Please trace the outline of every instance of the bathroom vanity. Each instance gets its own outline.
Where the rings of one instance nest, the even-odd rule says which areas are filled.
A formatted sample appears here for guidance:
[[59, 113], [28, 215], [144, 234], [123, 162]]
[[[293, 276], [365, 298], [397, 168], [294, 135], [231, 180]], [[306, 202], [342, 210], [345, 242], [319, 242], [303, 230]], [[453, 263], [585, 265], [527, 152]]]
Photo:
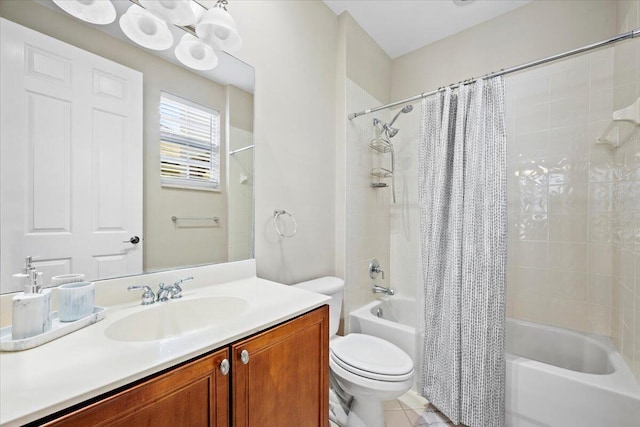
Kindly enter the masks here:
[[268, 330], [203, 356], [95, 401], [88, 402], [44, 424], [48, 426], [108, 425], [197, 426], [228, 426], [232, 418], [232, 426], [326, 426], [328, 421], [328, 307], [324, 306]]
[[[239, 262], [113, 280], [96, 286], [97, 303], [106, 306], [106, 318], [101, 322], [31, 350], [0, 354], [0, 426], [12, 426], [30, 423], [58, 426], [80, 425], [227, 426], [326, 426], [328, 422], [328, 361], [329, 317], [326, 297], [255, 277], [254, 261]], [[138, 295], [125, 291], [132, 282], [151, 285], [160, 279], [169, 282], [185, 275], [192, 275], [196, 278], [184, 287], [183, 299], [143, 306]], [[196, 315], [201, 301], [215, 308], [200, 329], [190, 326], [189, 318]], [[215, 301], [220, 301], [234, 309], [227, 311]], [[127, 302], [111, 300], [122, 296], [127, 297]], [[234, 300], [243, 301], [243, 305], [229, 304]]]

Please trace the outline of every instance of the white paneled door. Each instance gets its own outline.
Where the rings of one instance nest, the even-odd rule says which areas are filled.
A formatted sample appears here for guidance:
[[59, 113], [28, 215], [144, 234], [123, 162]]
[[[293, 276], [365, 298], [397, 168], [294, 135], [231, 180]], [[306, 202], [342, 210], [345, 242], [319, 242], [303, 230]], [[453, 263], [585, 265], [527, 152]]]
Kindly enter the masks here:
[[10, 275], [21, 271], [25, 256], [37, 256], [36, 267], [45, 273], [46, 285], [52, 275], [83, 272], [90, 280], [142, 273], [142, 74], [121, 65], [6, 20], [0, 18], [1, 51], [0, 56], [1, 103], [0, 112], [0, 285], [2, 292], [15, 291]]

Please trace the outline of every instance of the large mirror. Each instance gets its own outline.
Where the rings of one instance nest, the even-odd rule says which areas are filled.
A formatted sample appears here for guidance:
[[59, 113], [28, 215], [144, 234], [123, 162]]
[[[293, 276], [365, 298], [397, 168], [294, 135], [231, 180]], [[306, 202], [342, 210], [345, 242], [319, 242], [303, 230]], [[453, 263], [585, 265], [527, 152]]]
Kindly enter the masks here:
[[[26, 39], [3, 50], [6, 55], [19, 55], [18, 66], [3, 69], [2, 96], [2, 143], [0, 178], [0, 292], [5, 293], [21, 290], [12, 276], [21, 272], [26, 256], [34, 256], [34, 266], [44, 273], [44, 286], [50, 286], [52, 276], [80, 273], [91, 281], [181, 267], [253, 258], [253, 115], [254, 68], [221, 51], [218, 66], [210, 71], [195, 71], [184, 66], [174, 57], [174, 48], [185, 30], [173, 26], [175, 44], [165, 51], [151, 51], [134, 44], [121, 32], [118, 22], [100, 27], [71, 17], [49, 0], [0, 0], [4, 44], [9, 39], [4, 30], [22, 33]], [[209, 162], [215, 166], [217, 175], [213, 186], [181, 185], [185, 167], [200, 179], [204, 175], [175, 161], [175, 148], [161, 130], [174, 125], [171, 111], [182, 107], [190, 114], [205, 114], [212, 119], [212, 134], [218, 134]], [[87, 76], [87, 90], [73, 86], [83, 79], [77, 71], [87, 61], [98, 64]], [[114, 0], [119, 17], [132, 3], [128, 0]], [[75, 96], [86, 97], [87, 106], [69, 101]], [[119, 102], [126, 98], [138, 106]]]

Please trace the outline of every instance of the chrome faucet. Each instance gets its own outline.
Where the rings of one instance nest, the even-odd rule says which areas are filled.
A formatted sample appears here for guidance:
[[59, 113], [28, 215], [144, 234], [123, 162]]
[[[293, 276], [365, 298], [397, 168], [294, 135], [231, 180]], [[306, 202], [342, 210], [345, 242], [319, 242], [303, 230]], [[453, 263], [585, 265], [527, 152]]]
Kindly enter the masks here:
[[186, 278], [177, 280], [173, 285], [168, 286], [160, 282], [158, 291], [154, 294], [150, 287], [145, 285], [134, 285], [127, 288], [129, 291], [136, 290], [143, 290], [141, 305], [147, 305], [152, 304], [155, 302], [166, 302], [170, 299], [177, 299], [182, 297], [182, 287], [180, 286], [183, 282], [195, 279], [191, 276]]
[[173, 292], [173, 286], [167, 286], [163, 283], [159, 283], [159, 289], [156, 295], [156, 302], [164, 302], [168, 301], [170, 296]]
[[177, 280], [173, 285], [167, 286], [163, 283], [160, 283], [158, 293], [157, 291], [156, 301], [165, 302], [171, 299], [178, 299], [182, 297], [182, 290], [181, 283], [189, 280], [193, 280], [193, 276]]
[[143, 285], [132, 285], [127, 288], [128, 291], [136, 290], [140, 290], [140, 289], [144, 290], [141, 297], [142, 301], [141, 302], [142, 305], [146, 305], [153, 304], [155, 301], [156, 296], [149, 286]]
[[377, 285], [374, 284], [372, 288], [372, 292], [375, 294], [376, 293], [382, 293], [388, 295], [394, 295], [394, 290], [390, 288], [384, 287]]

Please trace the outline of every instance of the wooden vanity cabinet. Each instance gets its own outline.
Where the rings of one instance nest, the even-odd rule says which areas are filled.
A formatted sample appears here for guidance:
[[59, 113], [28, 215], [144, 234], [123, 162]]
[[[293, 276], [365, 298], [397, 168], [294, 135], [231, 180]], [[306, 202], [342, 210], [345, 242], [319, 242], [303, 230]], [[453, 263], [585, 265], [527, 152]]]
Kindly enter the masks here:
[[[183, 365], [48, 422], [46, 426], [56, 426], [205, 427], [324, 427], [328, 426], [328, 382], [329, 376], [328, 349], [329, 328], [328, 306], [323, 306], [308, 313]], [[220, 366], [225, 358], [230, 361], [231, 373], [224, 374]]]
[[328, 353], [329, 345], [329, 332], [328, 305], [245, 340], [236, 343], [231, 346], [232, 362], [232, 427], [326, 427], [329, 423], [328, 415], [329, 365]]
[[229, 375], [223, 375], [219, 367], [223, 360], [228, 358], [229, 350], [226, 348], [179, 367], [59, 418], [44, 425], [60, 427], [116, 426], [147, 427], [206, 426], [227, 427], [229, 423]]

